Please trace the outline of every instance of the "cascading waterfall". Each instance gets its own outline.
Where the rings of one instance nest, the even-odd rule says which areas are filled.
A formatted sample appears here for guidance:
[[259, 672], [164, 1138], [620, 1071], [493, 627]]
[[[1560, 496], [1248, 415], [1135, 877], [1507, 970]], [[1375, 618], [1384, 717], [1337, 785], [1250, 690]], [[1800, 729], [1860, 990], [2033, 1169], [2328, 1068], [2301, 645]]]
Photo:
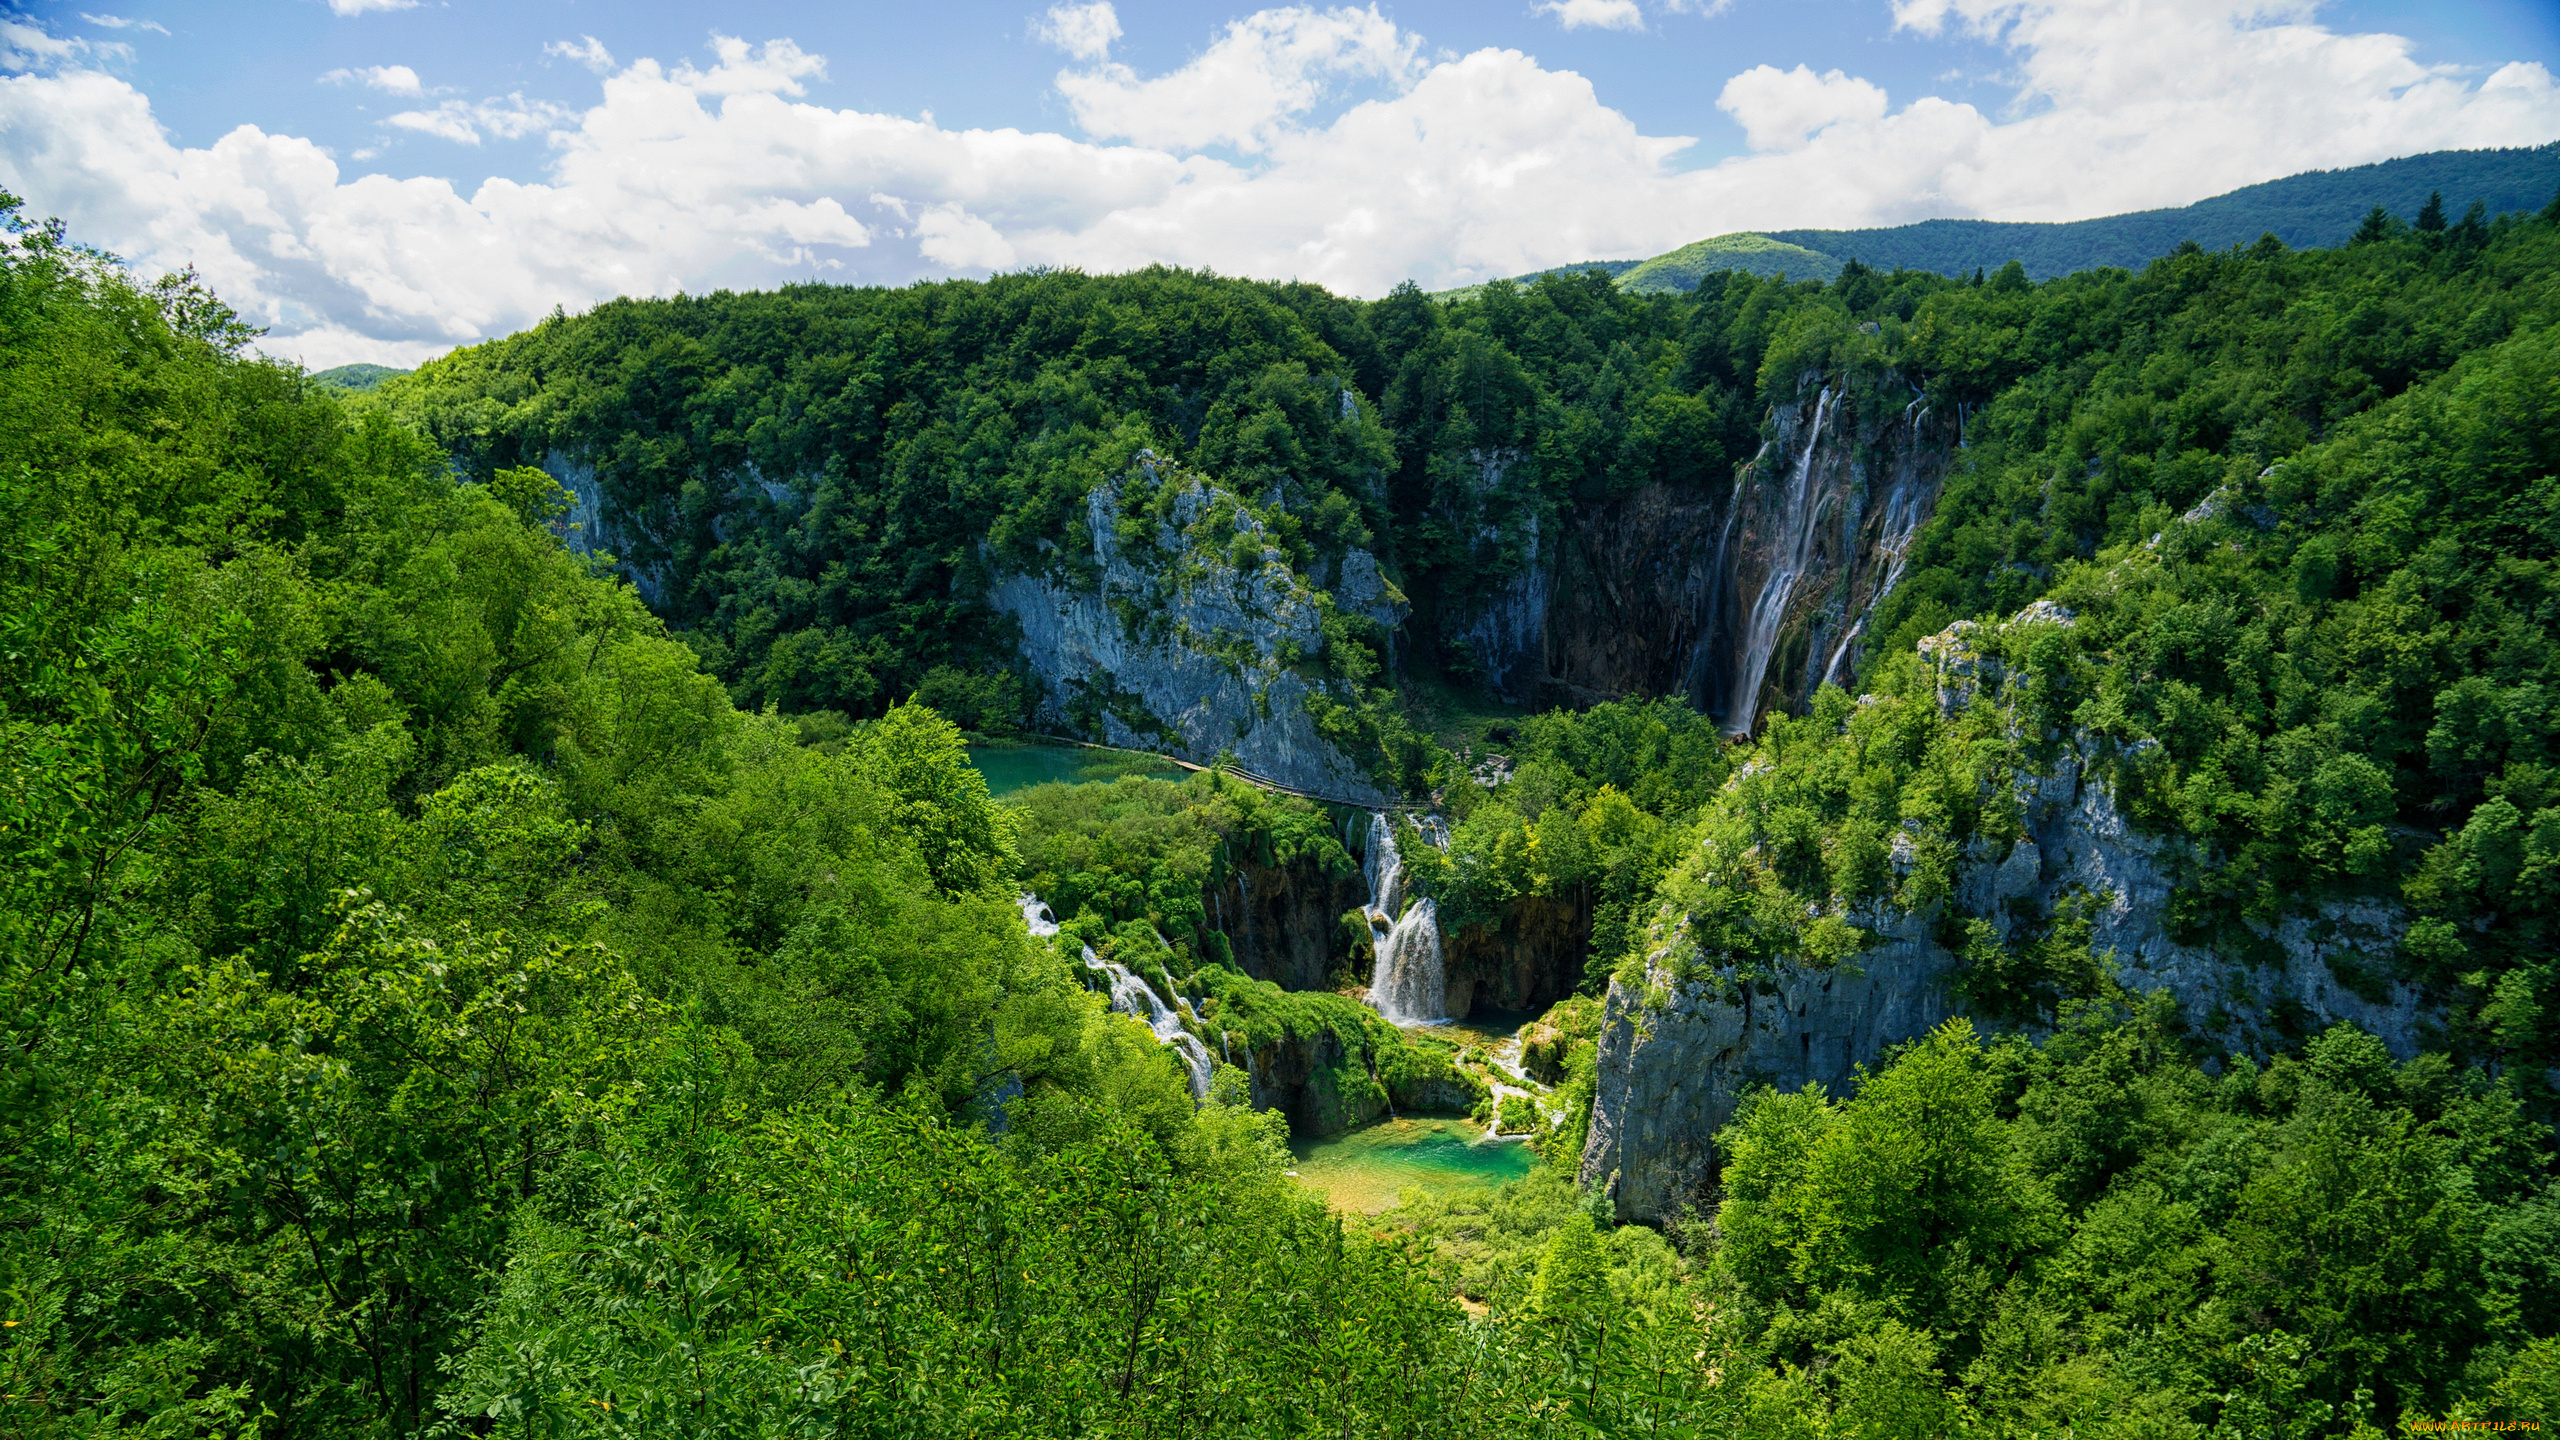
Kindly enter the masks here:
[[[1373, 815], [1365, 870], [1370, 892], [1367, 909], [1376, 957], [1370, 1001], [1384, 1018], [1397, 1025], [1447, 1024], [1444, 960], [1435, 902], [1427, 897], [1405, 904], [1402, 860], [1387, 816], [1382, 812]], [[1427, 817], [1417, 827], [1427, 842], [1442, 847], [1446, 843], [1436, 821]]]
[[[1844, 636], [1815, 683], [1833, 683], [1848, 650], [1864, 632], [1867, 619], [1892, 594], [1904, 572], [1913, 539], [1924, 518], [1925, 498], [1922, 485], [1904, 476], [1891, 487], [1876, 549], [1887, 559], [1883, 581], [1868, 599], [1859, 619]], [[1916, 400], [1906, 411], [1910, 421], [1912, 449], [1917, 450], [1921, 425], [1927, 414]]]
[[[1081, 952], [1086, 966], [1107, 978], [1111, 1010], [1138, 1018], [1154, 1033], [1159, 1043], [1173, 1047], [1185, 1065], [1195, 1102], [1207, 1099], [1214, 1066], [1203, 1042], [1184, 1027], [1179, 1011], [1164, 1002], [1144, 979], [1115, 962], [1103, 960], [1087, 945]], [[1035, 938], [1053, 937], [1061, 930], [1045, 903], [1029, 894], [1018, 901], [1028, 929]]]
[[[1693, 651], [1685, 686], [1693, 705], [1704, 711], [1713, 703], [1707, 693], [1724, 616], [1726, 593], [1730, 587], [1725, 569], [1731, 538], [1744, 506], [1745, 469], [1736, 473], [1727, 504], [1727, 516], [1706, 574], [1709, 593], [1705, 616]], [[1755, 467], [1767, 450], [1765, 442], [1751, 463]]]
[[1827, 416], [1831, 388], [1824, 386], [1817, 399], [1817, 408], [1802, 456], [1790, 477], [1780, 534], [1784, 546], [1752, 607], [1742, 657], [1726, 712], [1725, 729], [1729, 734], [1746, 735], [1753, 730], [1760, 693], [1795, 584], [1809, 564], [1817, 518], [1812, 496], [1811, 467]]

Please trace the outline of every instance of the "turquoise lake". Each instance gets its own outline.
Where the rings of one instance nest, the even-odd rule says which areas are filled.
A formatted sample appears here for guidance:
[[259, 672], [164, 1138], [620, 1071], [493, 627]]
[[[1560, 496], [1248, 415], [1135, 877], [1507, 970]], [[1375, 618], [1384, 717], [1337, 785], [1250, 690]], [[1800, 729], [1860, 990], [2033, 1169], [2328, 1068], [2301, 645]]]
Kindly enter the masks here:
[[1172, 762], [1133, 752], [1055, 745], [968, 746], [968, 760], [985, 778], [992, 795], [999, 797], [1036, 785], [1053, 782], [1080, 783], [1111, 780], [1128, 774], [1151, 774], [1171, 778], [1182, 772]]
[[1381, 1121], [1337, 1137], [1290, 1143], [1299, 1182], [1324, 1193], [1333, 1209], [1370, 1215], [1394, 1206], [1402, 1189], [1415, 1186], [1443, 1195], [1496, 1187], [1527, 1175], [1536, 1165], [1536, 1154], [1522, 1141], [1486, 1141], [1484, 1129], [1460, 1118], [1419, 1117]]

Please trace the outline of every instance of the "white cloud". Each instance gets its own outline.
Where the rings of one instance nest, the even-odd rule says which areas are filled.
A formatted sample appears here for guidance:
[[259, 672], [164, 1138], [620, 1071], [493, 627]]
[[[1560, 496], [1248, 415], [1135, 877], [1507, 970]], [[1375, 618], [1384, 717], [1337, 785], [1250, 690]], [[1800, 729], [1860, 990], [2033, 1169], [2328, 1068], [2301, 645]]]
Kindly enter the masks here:
[[546, 55], [569, 60], [599, 74], [609, 72], [615, 65], [614, 58], [605, 46], [593, 35], [584, 35], [578, 42], [556, 41], [547, 43], [543, 49]]
[[427, 93], [415, 71], [409, 66], [394, 65], [335, 69], [320, 76], [320, 82], [336, 85], [355, 83], [393, 95], [416, 97]]
[[0, 152], [0, 185], [149, 271], [192, 263], [283, 352], [319, 364], [366, 358], [403, 363], [611, 296], [770, 285], [816, 272], [869, 283], [1042, 264], [1110, 271], [1160, 261], [1311, 281], [1371, 296], [1410, 276], [1433, 288], [1585, 258], [1642, 256], [1730, 230], [1886, 224], [1936, 216], [2058, 220], [2180, 203], [2280, 175], [2434, 149], [2541, 143], [2560, 135], [2560, 88], [2540, 65], [2517, 62], [2477, 82], [2417, 63], [2396, 37], [2340, 34], [2244, 0], [2153, 0], [2136, 26], [2100, 4], [1918, 0], [1906, 22], [1989, 33], [2021, 80], [2020, 104], [2005, 117], [1927, 95], [1892, 109], [1881, 89], [1847, 74], [1758, 68], [1731, 77], [1722, 100], [1765, 151], [1685, 168], [1686, 137], [1646, 135], [1580, 77], [1503, 48], [1426, 60], [1419, 39], [1369, 10], [1269, 10], [1219, 29], [1195, 60], [1161, 76], [1100, 62], [1061, 79], [1082, 135], [965, 128], [808, 102], [802, 85], [824, 62], [788, 43], [714, 38], [709, 68], [641, 59], [598, 81], [596, 100], [578, 111], [515, 97], [417, 108], [399, 125], [461, 141], [544, 132], [551, 156], [539, 182], [492, 178], [476, 185], [345, 171], [312, 141], [243, 126], [200, 148], [175, 144], [140, 91], [37, 27], [0, 20]]
[[140, 20], [108, 14], [97, 14], [82, 12], [80, 18], [85, 22], [98, 27], [117, 30], [130, 29], [153, 32], [166, 36], [170, 33], [165, 26], [150, 20]]
[[749, 46], [744, 40], [715, 33], [710, 44], [720, 63], [707, 71], [698, 71], [688, 63], [678, 65], [670, 78], [699, 95], [804, 94], [806, 89], [798, 82], [804, 77], [825, 75], [825, 58], [804, 52], [790, 39], [772, 40], [758, 46]]
[[1835, 69], [1818, 76], [1803, 64], [1784, 72], [1764, 64], [1733, 77], [1724, 87], [1716, 103], [1744, 126], [1748, 143], [1753, 149], [1790, 151], [1802, 148], [1813, 134], [1841, 122], [1875, 123], [1885, 117], [1888, 96], [1881, 88]]
[[415, 8], [420, 0], [325, 0], [332, 12], [341, 17], [351, 17], [370, 12], [389, 12]]
[[1079, 60], [1100, 61], [1106, 58], [1110, 47], [1123, 33], [1114, 6], [1107, 0], [1095, 0], [1095, 4], [1057, 4], [1032, 25], [1034, 36]]
[[527, 101], [519, 92], [503, 98], [477, 101], [446, 100], [434, 109], [399, 112], [385, 118], [385, 124], [469, 145], [479, 145], [484, 134], [500, 139], [513, 139], [556, 129], [568, 123], [575, 115], [567, 108], [548, 101]]
[[84, 40], [56, 38], [38, 26], [12, 19], [0, 18], [0, 69], [14, 72], [34, 69], [67, 61], [85, 52], [89, 46]]
[[926, 258], [952, 269], [1003, 269], [1016, 263], [1016, 250], [990, 222], [967, 213], [958, 203], [945, 203], [925, 211], [916, 221], [912, 232], [920, 241], [919, 250]]
[[1184, 149], [1229, 145], [1251, 154], [1264, 151], [1287, 122], [1313, 108], [1346, 79], [1406, 84], [1418, 69], [1419, 37], [1403, 33], [1373, 7], [1322, 11], [1298, 7], [1263, 11], [1230, 23], [1206, 51], [1176, 72], [1144, 80], [1126, 65], [1104, 64], [1090, 71], [1061, 73], [1057, 83], [1081, 129], [1098, 138], [1124, 138], [1144, 146]]
[[1546, 0], [1535, 9], [1555, 18], [1567, 30], [1587, 27], [1637, 31], [1645, 29], [1641, 10], [1634, 0]]

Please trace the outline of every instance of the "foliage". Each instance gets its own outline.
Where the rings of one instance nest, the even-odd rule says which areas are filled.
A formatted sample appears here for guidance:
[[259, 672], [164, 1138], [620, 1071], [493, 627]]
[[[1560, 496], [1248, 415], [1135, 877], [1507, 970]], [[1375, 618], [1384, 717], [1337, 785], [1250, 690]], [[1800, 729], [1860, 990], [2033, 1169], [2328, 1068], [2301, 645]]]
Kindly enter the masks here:
[[1950, 1022], [1837, 1101], [1817, 1087], [1747, 1101], [1718, 1143], [1726, 1158], [1709, 1287], [1728, 1292], [1775, 1362], [1869, 1355], [1901, 1345], [1906, 1399], [2007, 1435], [2081, 1426], [2102, 1433], [2347, 1433], [2360, 1418], [2447, 1416], [2550, 1325], [2529, 1291], [2491, 1268], [2492, 1236], [2514, 1226], [2545, 1226], [2538, 1196], [2550, 1173], [2550, 1131], [2520, 1113], [2511, 1085], [2425, 1057], [2398, 1067], [2371, 1037], [2341, 1025], [2262, 1071], [2242, 1061], [2216, 1082], [2189, 1062], [2167, 1007], [2130, 1012], [2083, 1005], [2046, 1045], [2010, 1038], [1986, 1050], [1963, 1022]]
[[[1826, 288], [1729, 277], [1653, 300], [1565, 276], [1440, 307], [1408, 291], [1375, 303], [1174, 273], [609, 305], [348, 400], [242, 350], [251, 332], [188, 276], [146, 287], [6, 203], [0, 287], [0, 1239], [0, 1429], [27, 1436], [473, 1434], [2317, 1434], [2450, 1415], [2540, 1416], [2560, 1306], [2560, 1190], [2526, 1081], [2548, 1054], [2550, 489], [2550, 224], [2450, 222], [2311, 257], [2266, 247], [2049, 286], [1853, 273]], [[1374, 542], [1437, 624], [1518, 571], [1532, 524], [1645, 484], [1699, 485], [1730, 467], [1772, 376], [1890, 361], [1971, 407], [1973, 448], [1887, 619], [1911, 634], [2050, 594], [2078, 618], [1979, 628], [1967, 675], [1899, 649], [1738, 756], [1678, 705], [1619, 703], [1520, 723], [1501, 785], [1439, 771], [1459, 832], [1449, 855], [1407, 847], [1454, 921], [1580, 886], [1615, 954], [1734, 986], [1777, 964], [1850, 966], [1883, 908], [1953, 921], [1977, 1009], [2027, 1020], [2042, 1044], [1951, 1025], [1871, 1068], [1854, 1095], [1760, 1095], [1734, 1118], [1715, 1224], [1615, 1229], [1567, 1180], [1589, 1123], [1600, 1006], [1583, 996], [1546, 1019], [1558, 1087], [1537, 1175], [1494, 1196], [1346, 1222], [1288, 1184], [1281, 1128], [1228, 1066], [1197, 1106], [1167, 1048], [1087, 992], [1084, 943], [1185, 997], [1221, 1053], [1304, 1046], [1339, 1100], [1471, 1095], [1447, 1053], [1336, 994], [1286, 992], [1222, 964], [1202, 893], [1247, 865], [1348, 872], [1333, 816], [1211, 775], [990, 796], [922, 687], [981, 727], [1012, 712], [1012, 674], [962, 583], [1019, 563], [1147, 444], [1283, 500], [1261, 523], [1309, 557]], [[2017, 838], [2017, 794], [2065, 726], [2086, 732], [2126, 804], [2225, 861], [2196, 878], [2198, 924], [2261, 925], [2291, 897], [2398, 884], [2418, 911], [2411, 972], [2465, 997], [2447, 1053], [2401, 1063], [2343, 1028], [2263, 1065], [2195, 1052], [2161, 1008], [2104, 1005], [2083, 915], [1956, 914], [1950, 877]], [[653, 540], [618, 564], [577, 550], [553, 450], [587, 459]], [[1026, 877], [1069, 918], [1063, 945], [1033, 945], [1013, 908]]]

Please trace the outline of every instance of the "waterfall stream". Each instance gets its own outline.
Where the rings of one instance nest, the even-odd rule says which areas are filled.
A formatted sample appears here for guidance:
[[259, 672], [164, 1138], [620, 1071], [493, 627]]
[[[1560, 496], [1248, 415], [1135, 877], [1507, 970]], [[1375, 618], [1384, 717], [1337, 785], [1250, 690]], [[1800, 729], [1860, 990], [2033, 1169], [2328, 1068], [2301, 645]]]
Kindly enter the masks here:
[[[1906, 475], [1897, 476], [1888, 493], [1885, 512], [1876, 548], [1886, 561], [1885, 575], [1873, 594], [1869, 596], [1858, 619], [1844, 635], [1815, 683], [1833, 683], [1848, 651], [1865, 631], [1867, 621], [1893, 592], [1904, 573], [1912, 541], [1923, 520], [1928, 496], [1927, 487]], [[1905, 410], [1910, 422], [1910, 443], [1916, 451], [1926, 414], [1918, 400]]]
[[[1427, 897], [1405, 904], [1402, 861], [1388, 817], [1383, 812], [1373, 815], [1365, 870], [1370, 892], [1367, 910], [1376, 956], [1370, 1002], [1384, 1018], [1398, 1025], [1447, 1023], [1444, 960], [1435, 902]], [[1435, 818], [1425, 817], [1416, 827], [1428, 843], [1445, 848], [1445, 832]]]
[[[1107, 979], [1110, 1010], [1137, 1018], [1147, 1025], [1160, 1043], [1172, 1047], [1184, 1064], [1195, 1101], [1207, 1099], [1214, 1066], [1203, 1042], [1185, 1028], [1179, 1010], [1164, 1001], [1143, 978], [1118, 963], [1100, 959], [1088, 945], [1081, 950], [1084, 964]], [[1044, 902], [1032, 895], [1023, 895], [1019, 902], [1028, 931], [1037, 939], [1056, 936], [1061, 929]]]
[[1811, 470], [1832, 395], [1827, 385], [1820, 393], [1803, 454], [1791, 473], [1772, 567], [1751, 609], [1742, 657], [1724, 719], [1727, 733], [1747, 736], [1753, 729], [1762, 686], [1795, 584], [1809, 564], [1818, 515], [1812, 493]]

